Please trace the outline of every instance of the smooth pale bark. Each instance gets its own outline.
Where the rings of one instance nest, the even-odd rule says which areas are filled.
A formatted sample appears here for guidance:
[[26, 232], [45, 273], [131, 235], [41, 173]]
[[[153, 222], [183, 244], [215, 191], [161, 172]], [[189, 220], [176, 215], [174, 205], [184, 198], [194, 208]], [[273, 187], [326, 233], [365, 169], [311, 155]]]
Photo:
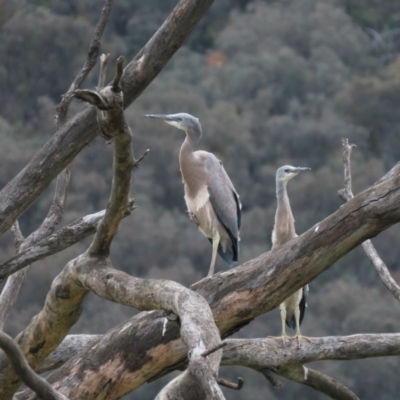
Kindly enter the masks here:
[[[397, 164], [385, 177], [341, 207], [333, 214], [313, 227], [302, 235], [286, 244], [240, 266], [201, 281], [193, 286], [209, 303], [213, 312], [215, 321], [223, 338], [234, 332], [257, 316], [271, 310], [279, 305], [283, 299], [309, 282], [340, 258], [365, 240], [386, 229], [400, 220], [400, 164]], [[95, 348], [88, 351], [84, 358], [74, 359], [70, 361], [49, 377], [49, 382], [57, 382], [58, 389], [79, 385], [80, 395], [90, 393], [86, 399], [98, 399], [93, 387], [106, 385], [110, 400], [115, 399], [133, 390], [152, 378], [186, 364], [186, 349], [179, 337], [179, 329], [172, 323], [168, 323], [163, 337], [163, 315], [155, 312], [138, 315], [130, 321], [128, 328], [124, 329], [120, 326], [107, 333]], [[118, 378], [115, 374], [115, 369], [119, 371]]]
[[[95, 107], [87, 106], [78, 114], [65, 123], [41, 149], [20, 173], [0, 191], [0, 234], [6, 231], [12, 224], [42, 192], [59, 173], [73, 160], [75, 156], [97, 136], [98, 132]], [[122, 84], [124, 95], [124, 107], [129, 106], [143, 91], [158, 74], [178, 49], [211, 5], [214, 0], [181, 0], [167, 19], [145, 46], [125, 69]]]

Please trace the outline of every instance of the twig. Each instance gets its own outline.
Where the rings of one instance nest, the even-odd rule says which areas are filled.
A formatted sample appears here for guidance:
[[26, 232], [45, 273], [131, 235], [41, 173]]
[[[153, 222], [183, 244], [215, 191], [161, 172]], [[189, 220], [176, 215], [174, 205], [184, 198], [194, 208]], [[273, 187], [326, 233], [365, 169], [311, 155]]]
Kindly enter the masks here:
[[35, 373], [28, 364], [22, 352], [11, 337], [0, 331], [0, 346], [6, 354], [15, 372], [21, 380], [39, 396], [42, 400], [68, 400], [68, 398], [58, 392], [46, 381]]
[[344, 188], [339, 190], [338, 193], [339, 197], [344, 201], [350, 201], [354, 196], [352, 192], [352, 183], [351, 166], [350, 162], [352, 150], [357, 145], [353, 144], [349, 144], [348, 138], [344, 138], [342, 141], [343, 163], [344, 163]]
[[134, 167], [139, 168], [139, 166], [141, 162], [147, 155], [150, 151], [150, 149], [148, 149], [142, 154], [143, 155], [138, 158], [140, 159], [135, 160], [134, 163]]
[[113, 91], [118, 92], [120, 92], [122, 89], [120, 82], [123, 74], [123, 68], [124, 62], [125, 60], [123, 56], [120, 56], [116, 61], [116, 67], [117, 65], [116, 72], [116, 73], [112, 82], [112, 87]]
[[225, 342], [221, 342], [221, 343], [207, 351], [201, 354], [202, 357], [206, 357], [211, 354], [226, 346], [228, 344]]
[[[383, 283], [386, 287], [399, 302], [400, 300], [400, 287], [392, 277], [387, 267], [378, 254], [370, 239], [366, 241], [362, 243], [362, 247], [368, 258], [377, 271]], [[338, 191], [339, 197], [344, 201], [350, 201], [354, 196], [352, 190], [351, 163], [351, 156], [352, 148], [357, 147], [353, 144], [349, 144], [348, 139], [343, 139], [342, 142], [343, 159], [344, 167], [344, 188]]]
[[27, 237], [27, 245], [29, 246], [35, 244], [52, 233], [61, 220], [63, 215], [66, 202], [67, 198], [67, 193], [70, 180], [71, 171], [70, 166], [67, 166], [57, 177], [56, 187], [54, 197], [48, 213], [46, 217], [41, 225], [37, 230]]
[[74, 79], [67, 92], [63, 97], [61, 103], [56, 107], [57, 113], [56, 120], [57, 129], [64, 124], [67, 118], [68, 108], [72, 98], [70, 93], [79, 88], [82, 83], [85, 79], [96, 63], [100, 48], [101, 40], [104, 31], [108, 21], [109, 16], [111, 12], [114, 0], [106, 0], [102, 12], [100, 19], [97, 25], [91, 41], [87, 55], [87, 58], [83, 66]]
[[240, 377], [238, 377], [238, 382], [236, 383], [231, 382], [227, 380], [221, 378], [217, 378], [217, 383], [222, 386], [235, 390], [241, 390], [244, 384], [244, 380]]
[[274, 371], [270, 368], [264, 368], [260, 370], [260, 371], [274, 388], [279, 389], [281, 389], [283, 386], [279, 379], [276, 377]]
[[97, 89], [100, 90], [105, 87], [104, 86], [105, 84], [107, 67], [110, 55], [111, 54], [102, 54], [100, 57], [100, 67], [99, 76], [98, 85]]

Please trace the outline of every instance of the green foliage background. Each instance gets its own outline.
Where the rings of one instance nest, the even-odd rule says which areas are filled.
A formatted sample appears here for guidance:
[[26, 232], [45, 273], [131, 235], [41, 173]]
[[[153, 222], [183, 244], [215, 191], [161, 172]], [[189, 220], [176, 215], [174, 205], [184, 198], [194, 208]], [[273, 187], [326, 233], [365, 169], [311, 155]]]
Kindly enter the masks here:
[[[112, 249], [112, 258], [116, 267], [136, 276], [173, 279], [187, 286], [205, 276], [208, 269], [211, 248], [186, 215], [177, 155], [184, 134], [164, 124], [142, 118], [143, 113], [189, 112], [200, 118], [204, 132], [200, 148], [213, 152], [222, 160], [240, 195], [243, 205], [241, 261], [245, 261], [269, 250], [275, 207], [275, 170], [284, 164], [312, 167], [312, 171], [299, 176], [289, 184], [289, 193], [299, 235], [340, 207], [337, 191], [342, 185], [341, 138], [347, 137], [358, 146], [353, 155], [354, 193], [362, 191], [380, 177], [399, 160], [400, 150], [398, 105], [400, 101], [400, 61], [397, 57], [400, 43], [400, 0], [345, 0], [217, 0], [183, 47], [160, 75], [126, 113], [134, 134], [135, 153], [139, 156], [147, 147], [152, 150], [135, 175], [132, 190], [138, 208], [123, 222]], [[54, 132], [54, 108], [84, 60], [92, 32], [103, 3], [96, 0], [13, 0], [0, 3], [0, 186], [6, 185]], [[309, 307], [301, 330], [308, 336], [353, 334], [363, 332], [400, 332], [399, 306], [384, 289], [376, 273], [360, 250], [356, 249], [311, 284]], [[176, 2], [171, 0], [116, 0], [102, 49], [115, 59], [118, 55], [133, 56], [157, 29]], [[107, 202], [111, 179], [111, 148], [99, 138], [83, 151], [74, 162], [71, 187], [64, 223], [104, 208]], [[315, 367], [344, 382], [363, 399], [395, 399], [400, 389], [396, 371], [400, 366], [398, 358], [318, 363]], [[16, 335], [40, 309], [52, 281], [68, 260], [84, 251], [89, 240], [33, 265], [6, 330]], [[228, 399], [321, 399], [325, 397], [309, 389], [285, 381], [283, 390], [275, 392], [259, 374], [242, 368], [222, 368], [221, 375], [233, 379], [239, 375], [247, 382], [241, 392], [227, 391]], [[73, 332], [102, 333], [134, 314], [134, 310], [107, 302], [90, 295], [82, 316]], [[394, 227], [373, 240], [395, 278], [399, 278], [400, 228]], [[279, 313], [275, 311], [254, 321], [235, 336], [241, 337], [260, 337], [280, 334]], [[51, 201], [54, 187], [50, 187], [19, 220], [26, 235], [41, 223]], [[139, 389], [126, 399], [152, 399], [169, 376]], [[3, 260], [15, 254], [11, 237], [6, 235], [0, 242]], [[97, 80], [97, 68], [85, 83], [86, 87], [94, 87]], [[222, 53], [221, 63], [213, 65], [211, 56]], [[71, 105], [71, 114], [83, 106], [77, 102]], [[223, 262], [218, 259], [217, 270], [225, 269]]]

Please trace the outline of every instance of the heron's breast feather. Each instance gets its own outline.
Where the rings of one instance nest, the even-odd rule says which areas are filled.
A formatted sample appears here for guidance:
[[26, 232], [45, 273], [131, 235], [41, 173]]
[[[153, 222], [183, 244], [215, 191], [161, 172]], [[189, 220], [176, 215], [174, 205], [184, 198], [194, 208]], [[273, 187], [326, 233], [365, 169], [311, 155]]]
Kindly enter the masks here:
[[185, 189], [185, 194], [184, 198], [188, 209], [190, 212], [195, 213], [197, 212], [206, 205], [208, 201], [210, 196], [206, 185], [205, 185], [199, 189], [194, 196], [190, 195], [186, 189], [186, 186]]

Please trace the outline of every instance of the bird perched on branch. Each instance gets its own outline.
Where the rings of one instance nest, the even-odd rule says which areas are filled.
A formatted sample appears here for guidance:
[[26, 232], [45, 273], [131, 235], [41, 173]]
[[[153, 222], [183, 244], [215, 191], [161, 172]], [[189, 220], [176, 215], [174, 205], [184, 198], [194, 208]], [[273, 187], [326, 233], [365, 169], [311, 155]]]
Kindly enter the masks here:
[[204, 151], [194, 151], [202, 135], [202, 130], [198, 119], [187, 113], [165, 115], [155, 114], [148, 114], [144, 117], [157, 118], [185, 132], [186, 137], [181, 147], [179, 157], [180, 168], [184, 185], [185, 199], [190, 217], [197, 225], [202, 233], [207, 237], [212, 244], [212, 256], [208, 276], [213, 275], [214, 271], [217, 251], [227, 265], [232, 266], [234, 261], [238, 261], [239, 247], [239, 233], [241, 222], [241, 204], [237, 193], [221, 162], [211, 153]]
[[[275, 222], [272, 234], [272, 248], [278, 247], [284, 244], [290, 240], [297, 237], [294, 225], [294, 220], [287, 192], [287, 182], [297, 175], [302, 171], [310, 170], [310, 168], [303, 168], [286, 165], [279, 168], [276, 173], [276, 184], [277, 206], [275, 217]], [[285, 327], [285, 321], [288, 327], [296, 330], [296, 336], [299, 341], [302, 336], [300, 332], [300, 325], [304, 317], [305, 309], [307, 305], [306, 301], [308, 292], [308, 284], [286, 299], [280, 306], [282, 326], [282, 338], [287, 337]]]

